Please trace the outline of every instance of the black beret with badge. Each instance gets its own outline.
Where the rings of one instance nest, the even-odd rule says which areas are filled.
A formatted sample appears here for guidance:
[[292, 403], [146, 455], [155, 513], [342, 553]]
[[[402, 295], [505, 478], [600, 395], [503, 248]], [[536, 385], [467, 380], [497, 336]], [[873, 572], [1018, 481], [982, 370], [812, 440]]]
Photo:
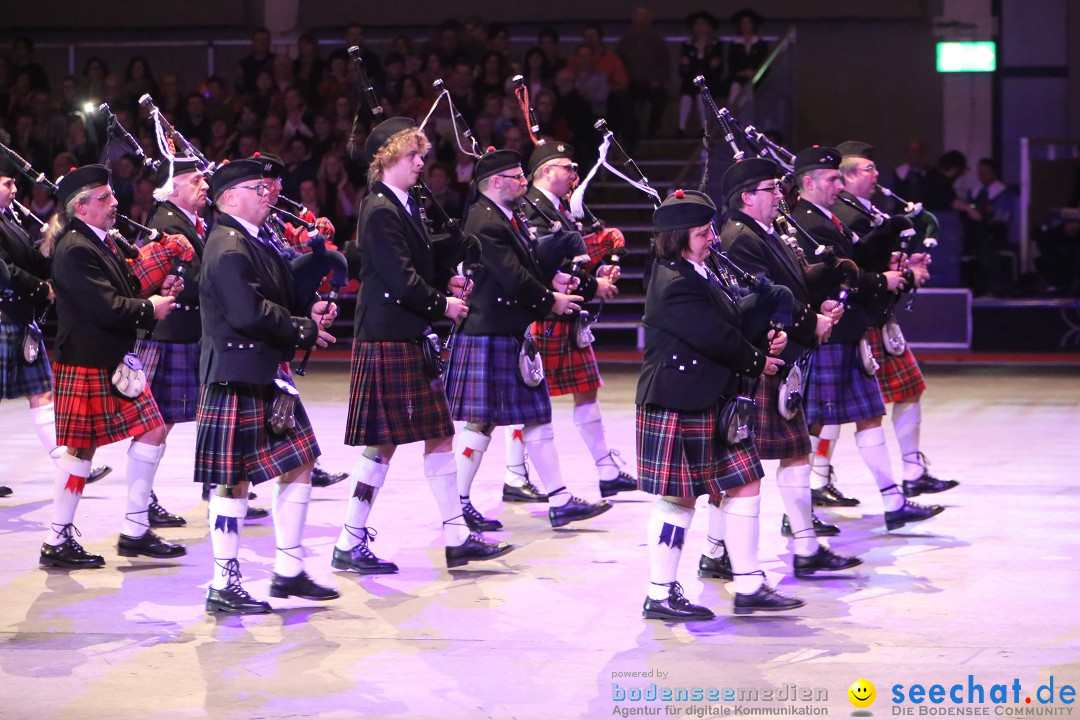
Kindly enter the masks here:
[[551, 140], [547, 140], [542, 144], [536, 146], [530, 157], [528, 165], [528, 171], [531, 176], [539, 167], [552, 160], [562, 158], [573, 160], [574, 155], [574, 151], [573, 147], [566, 143]]
[[664, 232], [695, 228], [702, 226], [712, 221], [716, 213], [716, 206], [708, 195], [698, 191], [681, 189], [676, 191], [661, 204], [653, 213], [654, 232]]
[[243, 182], [271, 177], [272, 168], [270, 163], [259, 158], [250, 158], [224, 163], [217, 168], [211, 179], [210, 188], [211, 196], [216, 201], [224, 191]]
[[834, 170], [839, 169], [841, 155], [839, 151], [831, 147], [812, 146], [801, 151], [794, 158], [794, 174], [798, 176], [811, 171], [821, 169], [829, 169]]
[[166, 160], [161, 162], [156, 172], [155, 179], [155, 185], [158, 189], [164, 187], [171, 177], [175, 177], [186, 174], [192, 173], [203, 172], [202, 166], [200, 162], [193, 158], [183, 157], [178, 157], [173, 161], [171, 173], [169, 164]]
[[731, 205], [733, 197], [738, 193], [751, 188], [763, 181], [774, 181], [781, 173], [776, 162], [767, 158], [747, 158], [732, 165], [727, 169], [722, 177], [721, 185], [723, 195], [729, 205]]
[[874, 147], [867, 143], [859, 141], [846, 141], [836, 146], [836, 150], [844, 157], [850, 156], [864, 158], [870, 160], [874, 160]]
[[72, 197], [85, 188], [107, 185], [110, 180], [110, 172], [105, 166], [98, 164], [91, 164], [72, 170], [61, 178], [57, 184], [56, 196], [61, 205], [65, 205]]
[[477, 161], [474, 171], [474, 180], [478, 182], [492, 176], [521, 166], [522, 159], [520, 154], [512, 150], [494, 150], [488, 152]]

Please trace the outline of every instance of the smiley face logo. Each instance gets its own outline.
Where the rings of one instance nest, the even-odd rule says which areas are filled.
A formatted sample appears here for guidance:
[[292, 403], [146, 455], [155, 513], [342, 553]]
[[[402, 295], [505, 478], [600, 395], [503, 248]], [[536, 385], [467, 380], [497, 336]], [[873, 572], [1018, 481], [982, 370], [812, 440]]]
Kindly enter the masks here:
[[874, 685], [865, 679], [860, 678], [848, 688], [848, 697], [853, 706], [857, 708], [866, 708], [873, 704], [876, 697], [876, 691]]

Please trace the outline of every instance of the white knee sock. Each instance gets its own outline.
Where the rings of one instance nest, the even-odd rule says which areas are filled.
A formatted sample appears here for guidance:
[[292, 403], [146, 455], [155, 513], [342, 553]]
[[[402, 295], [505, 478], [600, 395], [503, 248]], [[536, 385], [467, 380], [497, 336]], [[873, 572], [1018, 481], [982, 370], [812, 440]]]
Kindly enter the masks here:
[[295, 577], [303, 571], [303, 558], [302, 537], [312, 490], [312, 486], [308, 483], [295, 481], [288, 483], [276, 482], [274, 486], [273, 517], [276, 545], [274, 573], [283, 577]]
[[921, 402], [894, 402], [892, 418], [894, 431], [903, 460], [903, 479], [909, 481], [918, 479], [925, 470], [920, 454]]
[[424, 471], [441, 516], [445, 546], [460, 546], [468, 539], [470, 531], [463, 518], [461, 504], [457, 489], [457, 462], [453, 452], [435, 452], [424, 455]]
[[30, 409], [31, 424], [39, 440], [55, 463], [65, 449], [57, 446], [56, 439], [54, 403], [49, 403]]
[[227, 564], [237, 559], [241, 532], [248, 507], [248, 500], [246, 495], [242, 498], [231, 498], [213, 494], [209, 502], [209, 521], [213, 554], [215, 566], [211, 582], [211, 588], [222, 590], [226, 588], [230, 575], [227, 571]]
[[361, 529], [366, 527], [368, 518], [380, 488], [383, 486], [389, 466], [361, 454], [353, 469], [352, 476], [355, 480], [354, 491], [348, 502], [343, 528], [336, 544], [337, 548], [344, 551], [350, 550], [358, 545], [362, 536]]
[[710, 558], [715, 559], [722, 557], [726, 552], [724, 541], [726, 529], [725, 516], [722, 509], [726, 496], [721, 496], [719, 504], [714, 505], [710, 500], [708, 504], [708, 534], [705, 555]]
[[818, 436], [810, 435], [812, 448], [810, 463], [812, 472], [811, 483], [813, 488], [819, 489], [830, 483], [831, 467], [831, 460], [840, 431], [840, 425], [824, 425]]
[[890, 459], [886, 443], [884, 429], [879, 426], [855, 432], [855, 439], [859, 452], [864, 462], [870, 470], [881, 493], [883, 502], [886, 511], [896, 511], [904, 506], [904, 496], [894, 483]]
[[694, 513], [694, 508], [681, 506], [662, 497], [655, 502], [648, 524], [647, 537], [650, 560], [650, 583], [648, 591], [649, 597], [658, 600], [667, 599], [671, 584], [676, 581], [678, 563], [682, 553], [686, 531], [689, 527]]
[[51, 525], [46, 543], [53, 546], [62, 544], [66, 539], [61, 533], [66, 526], [73, 523], [78, 504], [83, 492], [86, 479], [91, 471], [91, 461], [77, 458], [65, 451], [57, 461], [56, 477], [54, 483], [53, 501], [51, 513]]
[[128, 492], [125, 516], [121, 529], [122, 534], [132, 538], [142, 537], [149, 528], [148, 509], [154, 478], [161, 458], [165, 449], [165, 445], [152, 445], [133, 440], [128, 450], [127, 479]]
[[564, 484], [554, 439], [553, 426], [549, 423], [541, 425], [526, 425], [523, 434], [526, 448], [536, 470], [534, 484], [540, 492], [549, 494], [548, 507], [560, 507], [566, 504], [572, 496]]
[[725, 540], [734, 577], [734, 591], [740, 594], [751, 594], [757, 591], [765, 580], [760, 570], [758, 555], [760, 494], [755, 496], [730, 497], [724, 502], [722, 510], [726, 515]]
[[819, 546], [813, 527], [810, 488], [810, 465], [797, 465], [779, 468], [777, 475], [777, 485], [788, 516], [794, 539], [793, 546], [795, 555], [806, 556], [815, 554]]
[[521, 488], [528, 479], [528, 470], [523, 435], [523, 425], [505, 426], [506, 471], [504, 480], [505, 484]]
[[574, 422], [594, 461], [600, 480], [612, 480], [618, 477], [619, 469], [611, 455], [606, 441], [600, 408], [598, 402], [593, 402], [575, 406], [573, 414]]
[[467, 428], [463, 428], [455, 434], [453, 441], [453, 451], [456, 459], [457, 475], [457, 490], [459, 497], [463, 502], [469, 500], [472, 483], [477, 473], [484, 454], [490, 445], [491, 436]]

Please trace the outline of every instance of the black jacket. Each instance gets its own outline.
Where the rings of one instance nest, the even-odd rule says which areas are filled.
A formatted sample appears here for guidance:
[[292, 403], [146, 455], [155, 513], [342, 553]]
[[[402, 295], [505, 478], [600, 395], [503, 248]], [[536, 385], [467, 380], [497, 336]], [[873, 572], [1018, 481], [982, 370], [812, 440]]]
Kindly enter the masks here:
[[[889, 294], [885, 277], [879, 273], [865, 271], [860, 267], [857, 280], [849, 298], [849, 303], [840, 321], [831, 332], [829, 343], [849, 344], [859, 342], [868, 327], [867, 309], [874, 306], [879, 295]], [[824, 214], [819, 208], [801, 198], [793, 209], [792, 214], [797, 223], [820, 243], [833, 248], [838, 258], [852, 259], [854, 255], [854, 242], [848, 231], [837, 228], [829, 215]], [[798, 239], [808, 257], [813, 255], [815, 248], [800, 232]]]
[[158, 323], [153, 332], [153, 340], [166, 342], [187, 343], [199, 342], [201, 335], [201, 325], [199, 309], [199, 282], [205, 243], [198, 236], [197, 230], [185, 214], [169, 201], [156, 205], [148, 226], [164, 233], [182, 235], [191, 243], [196, 256], [187, 264], [183, 275], [184, 289], [176, 298], [177, 305], [167, 317]]
[[406, 341], [419, 338], [430, 324], [444, 317], [447, 302], [444, 293], [437, 289], [447, 287], [456, 258], [450, 256], [452, 241], [444, 238], [433, 242], [420, 218], [414, 217], [385, 184], [377, 181], [363, 201], [359, 215], [357, 241], [346, 246], [351, 275], [361, 282], [354, 320], [354, 338], [367, 342]]
[[736, 390], [737, 374], [756, 378], [765, 368], [766, 354], [752, 345], [741, 333], [739, 312], [732, 300], [715, 283], [700, 276], [688, 260], [666, 261], [654, 260], [647, 287], [643, 324], [645, 328], [645, 353], [635, 401], [637, 405], [652, 405], [679, 411], [700, 411], [713, 406]]
[[[526, 203], [527, 217], [541, 236], [550, 233], [552, 224], [548, 218], [555, 220], [561, 230], [567, 232], [580, 232], [580, 227], [572, 218], [553, 205], [548, 197], [536, 187], [530, 186], [526, 194], [537, 205], [539, 211]], [[579, 278], [579, 284], [574, 293], [582, 296], [587, 303], [595, 297], [598, 286], [596, 278], [585, 271], [577, 271], [574, 275]], [[577, 253], [568, 257], [562, 257], [563, 262], [571, 260]]]
[[140, 286], [127, 261], [109, 249], [86, 224], [76, 218], [56, 243], [52, 268], [58, 323], [55, 361], [59, 363], [85, 367], [112, 369], [122, 360], [125, 354], [133, 351], [138, 329], [152, 329], [155, 324], [153, 303], [139, 297]]
[[239, 222], [227, 214], [222, 214], [208, 237], [204, 251], [200, 289], [200, 307], [203, 332], [201, 350], [200, 375], [202, 383], [230, 382], [266, 385], [277, 377], [279, 364], [292, 358], [297, 347], [305, 349], [313, 346], [317, 338], [317, 327], [312, 319], [298, 315], [305, 309], [296, 306], [290, 269], [277, 250], [250, 236]]
[[0, 296], [0, 311], [9, 321], [24, 325], [30, 323], [48, 303], [49, 286], [46, 280], [50, 272], [48, 260], [42, 256], [21, 224], [0, 211], [0, 261], [7, 264], [11, 273], [10, 295]]
[[521, 337], [532, 322], [547, 317], [556, 299], [549, 285], [552, 278], [541, 269], [534, 256], [528, 240], [519, 233], [500, 208], [482, 194], [470, 210], [463, 230], [478, 237], [482, 246], [482, 268], [476, 275], [474, 288], [469, 301], [470, 313], [461, 326], [461, 332], [472, 335], [499, 335]]
[[[900, 249], [900, 238], [891, 221], [887, 220], [876, 228], [872, 225], [871, 217], [839, 199], [831, 209], [844, 225], [860, 236], [860, 240], [855, 246], [854, 259], [861, 269], [871, 273], [882, 273], [887, 270], [892, 251]], [[883, 292], [876, 295], [873, 302], [866, 307], [868, 324], [880, 327], [887, 321], [898, 298], [900, 293]], [[860, 202], [856, 197], [845, 190], [840, 194], [854, 204]]]
[[805, 349], [817, 345], [815, 336], [817, 312], [810, 304], [811, 299], [802, 262], [788, 245], [776, 234], [768, 235], [756, 221], [741, 211], [736, 210], [731, 212], [721, 231], [720, 238], [724, 250], [735, 264], [751, 275], [763, 275], [775, 284], [787, 287], [795, 297], [796, 303], [793, 315], [793, 324], [785, 329], [789, 336], [789, 343], [780, 357], [787, 362], [795, 360]]

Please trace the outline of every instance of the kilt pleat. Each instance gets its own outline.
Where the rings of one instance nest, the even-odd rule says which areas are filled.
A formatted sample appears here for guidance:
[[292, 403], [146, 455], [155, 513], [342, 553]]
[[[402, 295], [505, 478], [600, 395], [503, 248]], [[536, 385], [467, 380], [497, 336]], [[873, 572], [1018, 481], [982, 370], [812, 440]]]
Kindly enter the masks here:
[[751, 419], [755, 445], [761, 459], [784, 459], [808, 455], [811, 449], [809, 435], [802, 407], [790, 421], [781, 416], [778, 407], [778, 396], [781, 379], [779, 375], [764, 375], [758, 385], [754, 400], [754, 410]]
[[518, 368], [519, 339], [508, 336], [489, 336], [456, 334], [451, 352], [447, 377], [447, 394], [452, 419], [460, 421], [488, 423], [500, 426], [519, 424], [543, 424], [551, 421], [551, 404], [546, 380], [535, 387], [527, 387], [520, 378]]
[[274, 386], [211, 383], [202, 387], [197, 414], [195, 481], [231, 486], [245, 480], [257, 484], [277, 477], [318, 458], [320, 450], [308, 417], [299, 397], [295, 407], [296, 426], [281, 437], [270, 433], [267, 424], [275, 394]]
[[534, 322], [529, 330], [536, 341], [542, 355], [550, 395], [555, 396], [596, 390], [603, 385], [592, 346], [582, 349], [577, 348], [573, 342], [572, 334], [573, 320], [560, 318], [559, 319]]
[[720, 405], [698, 412], [681, 412], [648, 405], [636, 409], [636, 438], [639, 486], [645, 492], [661, 496], [694, 497], [702, 495], [715, 495], [760, 479], [764, 473], [752, 438], [730, 447], [722, 437], [719, 420]]
[[32, 363], [26, 363], [22, 351], [23, 326], [16, 323], [0, 322], [0, 399], [12, 399], [45, 393], [53, 390], [53, 375], [44, 343], [39, 341], [39, 357]]
[[885, 409], [877, 379], [873, 377], [866, 377], [860, 369], [856, 345], [836, 343], [818, 346], [812, 353], [806, 388], [804, 407], [807, 425], [844, 424], [884, 416]]
[[454, 432], [442, 378], [433, 378], [425, 371], [421, 347], [416, 342], [354, 342], [350, 370], [350, 394], [345, 443], [352, 446], [400, 444], [452, 436]]
[[133, 400], [122, 398], [113, 392], [110, 380], [112, 374], [110, 370], [55, 363], [54, 367], [56, 386], [54, 396], [57, 444], [73, 448], [99, 447], [140, 435], [162, 426], [164, 422], [148, 384], [141, 395]]
[[885, 350], [882, 332], [879, 328], [871, 327], [868, 332], [868, 339], [875, 355], [879, 360], [881, 367], [877, 375], [884, 402], [890, 403], [914, 400], [927, 388], [920, 368], [909, 346], [901, 356], [893, 356]]
[[163, 418], [167, 424], [190, 422], [195, 420], [201, 390], [199, 380], [200, 343], [175, 343], [141, 339], [136, 342], [135, 351], [142, 362], [153, 394]]

